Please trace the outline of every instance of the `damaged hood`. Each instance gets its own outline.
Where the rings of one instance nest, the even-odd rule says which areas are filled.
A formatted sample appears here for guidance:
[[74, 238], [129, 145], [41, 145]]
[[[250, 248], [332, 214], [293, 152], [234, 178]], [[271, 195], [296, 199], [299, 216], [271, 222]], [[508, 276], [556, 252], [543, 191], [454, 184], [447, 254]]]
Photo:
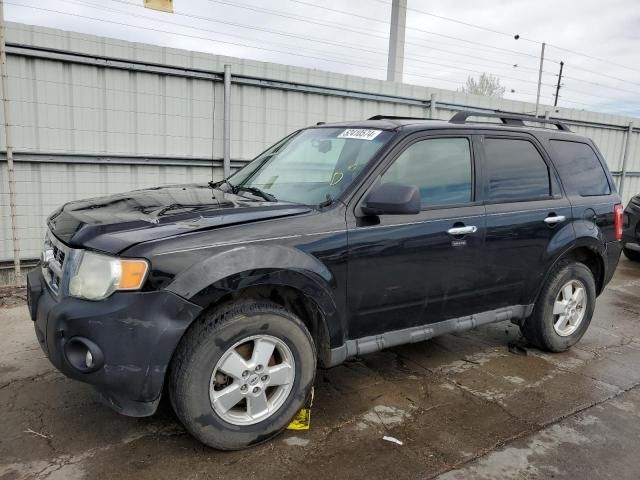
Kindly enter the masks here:
[[307, 213], [311, 210], [308, 206], [283, 202], [267, 202], [223, 192], [205, 185], [178, 185], [146, 189], [108, 196], [70, 202], [66, 204], [51, 215], [47, 222], [52, 233], [64, 243], [77, 248], [89, 248], [112, 253], [118, 253], [138, 243], [169, 237], [195, 231]]

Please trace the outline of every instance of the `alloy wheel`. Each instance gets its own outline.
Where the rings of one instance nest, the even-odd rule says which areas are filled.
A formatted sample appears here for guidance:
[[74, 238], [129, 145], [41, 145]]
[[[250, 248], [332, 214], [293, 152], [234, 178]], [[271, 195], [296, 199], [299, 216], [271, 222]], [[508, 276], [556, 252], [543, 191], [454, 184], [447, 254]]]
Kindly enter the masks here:
[[564, 285], [560, 290], [555, 300], [553, 307], [553, 319], [554, 329], [557, 334], [564, 337], [572, 334], [578, 329], [584, 319], [587, 306], [586, 288], [579, 280], [571, 280]]
[[224, 421], [236, 425], [251, 425], [262, 421], [274, 414], [284, 404], [292, 389], [295, 377], [295, 362], [291, 351], [284, 341], [269, 335], [255, 335], [237, 342], [222, 355], [212, 372], [209, 391], [212, 408]]

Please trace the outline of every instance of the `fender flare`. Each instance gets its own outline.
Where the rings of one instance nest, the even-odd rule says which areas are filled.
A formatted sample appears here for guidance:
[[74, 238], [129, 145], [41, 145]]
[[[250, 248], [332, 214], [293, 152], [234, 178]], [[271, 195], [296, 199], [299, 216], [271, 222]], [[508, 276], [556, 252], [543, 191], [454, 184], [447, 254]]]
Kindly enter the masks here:
[[285, 286], [297, 290], [314, 303], [320, 313], [322, 322], [327, 334], [329, 346], [343, 345], [345, 331], [336, 302], [336, 296], [340, 295], [339, 288], [331, 271], [316, 258], [298, 249], [280, 245], [242, 245], [231, 249], [218, 252], [201, 262], [197, 263], [175, 277], [166, 289], [204, 307], [214, 303], [225, 295], [241, 289], [257, 286]]
[[584, 221], [574, 222], [574, 226], [576, 233], [576, 239], [562, 248], [557, 249], [554, 253], [553, 260], [544, 275], [542, 280], [535, 290], [535, 294], [527, 312], [524, 316], [529, 316], [532, 312], [542, 289], [557, 264], [564, 258], [572, 252], [580, 248], [586, 248], [592, 251], [598, 257], [602, 267], [604, 267], [605, 261], [604, 257], [606, 250], [604, 237], [601, 231], [591, 223]]

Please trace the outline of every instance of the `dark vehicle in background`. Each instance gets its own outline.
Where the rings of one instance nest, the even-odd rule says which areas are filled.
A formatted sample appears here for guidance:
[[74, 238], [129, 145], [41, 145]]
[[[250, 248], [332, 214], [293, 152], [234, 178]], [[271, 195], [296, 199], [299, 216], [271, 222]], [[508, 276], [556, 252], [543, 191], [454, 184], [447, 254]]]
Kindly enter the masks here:
[[627, 258], [635, 262], [640, 262], [640, 195], [635, 195], [630, 201], [624, 211], [624, 224], [622, 241], [623, 251]]
[[593, 141], [570, 132], [561, 122], [504, 114], [481, 114], [495, 123], [468, 122], [473, 113], [460, 111], [449, 122], [378, 116], [366, 121], [318, 125], [290, 134], [226, 180], [210, 184], [169, 186], [68, 203], [50, 216], [40, 269], [28, 277], [29, 307], [39, 342], [53, 364], [69, 377], [94, 385], [111, 407], [128, 416], [152, 415], [166, 390], [176, 413], [189, 432], [206, 444], [221, 449], [237, 449], [264, 442], [285, 428], [310, 395], [317, 366], [332, 367], [351, 357], [507, 319], [519, 325], [528, 342], [547, 351], [562, 352], [580, 340], [590, 323], [597, 297], [612, 277], [620, 255], [623, 211], [610, 174]]

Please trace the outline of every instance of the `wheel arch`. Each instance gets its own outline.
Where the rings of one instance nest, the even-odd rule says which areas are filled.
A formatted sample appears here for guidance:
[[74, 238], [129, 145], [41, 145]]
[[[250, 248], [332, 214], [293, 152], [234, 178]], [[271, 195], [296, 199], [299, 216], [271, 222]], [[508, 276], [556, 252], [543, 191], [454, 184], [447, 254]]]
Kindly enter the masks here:
[[552, 272], [561, 261], [572, 260], [580, 262], [586, 265], [592, 271], [596, 285], [596, 294], [599, 295], [602, 291], [604, 287], [605, 268], [604, 249], [602, 245], [594, 239], [589, 237], [577, 239], [573, 245], [565, 250], [551, 263], [537, 289], [534, 301], [532, 305], [536, 303], [543, 288]]
[[316, 347], [319, 363], [324, 366], [328, 366], [331, 341], [331, 336], [327, 323], [325, 311], [316, 301], [299, 288], [281, 283], [259, 283], [228, 291], [218, 290], [219, 294], [216, 298], [211, 298], [211, 302], [205, 312], [210, 309], [223, 307], [244, 299], [258, 300], [264, 300], [272, 302], [295, 314], [305, 325], [313, 338]]
[[279, 245], [251, 245], [218, 252], [177, 276], [167, 289], [174, 292], [207, 309], [215, 308], [241, 298], [251, 298], [259, 300], [269, 300], [290, 310], [304, 322], [315, 340], [320, 363], [328, 366], [329, 350], [344, 343], [344, 328], [338, 307], [343, 286], [338, 285], [329, 269], [316, 258], [296, 248]]

